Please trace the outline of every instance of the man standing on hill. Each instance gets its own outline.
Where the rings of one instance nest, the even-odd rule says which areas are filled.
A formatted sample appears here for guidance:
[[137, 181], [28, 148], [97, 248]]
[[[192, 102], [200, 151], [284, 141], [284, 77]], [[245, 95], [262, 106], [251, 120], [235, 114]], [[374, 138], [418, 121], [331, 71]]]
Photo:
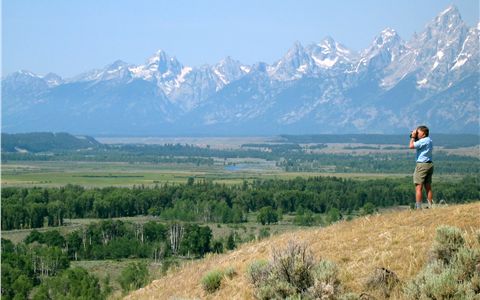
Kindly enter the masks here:
[[425, 126], [420, 126], [411, 132], [409, 147], [411, 149], [416, 149], [416, 167], [413, 176], [413, 181], [415, 185], [416, 195], [416, 209], [420, 209], [422, 201], [422, 189], [425, 188], [427, 194], [428, 208], [432, 207], [433, 200], [433, 195], [431, 186], [434, 167], [433, 166], [432, 158], [433, 146], [432, 141], [429, 137], [429, 129]]

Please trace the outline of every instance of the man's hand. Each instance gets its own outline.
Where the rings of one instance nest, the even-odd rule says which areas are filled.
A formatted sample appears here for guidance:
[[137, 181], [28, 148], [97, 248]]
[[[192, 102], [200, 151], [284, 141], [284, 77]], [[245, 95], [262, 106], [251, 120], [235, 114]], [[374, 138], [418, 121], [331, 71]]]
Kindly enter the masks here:
[[417, 130], [415, 129], [414, 131], [413, 129], [410, 135], [411, 138], [416, 139], [417, 137]]
[[410, 149], [414, 149], [415, 148], [414, 143], [415, 139], [416, 141], [417, 135], [417, 130], [413, 130], [410, 135], [410, 139], [409, 146]]

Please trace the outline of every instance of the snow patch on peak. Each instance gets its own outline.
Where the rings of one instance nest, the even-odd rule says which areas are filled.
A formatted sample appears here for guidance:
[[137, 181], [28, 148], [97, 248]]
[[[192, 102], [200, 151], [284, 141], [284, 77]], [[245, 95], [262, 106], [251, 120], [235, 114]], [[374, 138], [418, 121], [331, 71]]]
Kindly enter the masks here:
[[432, 27], [448, 28], [448, 30], [455, 30], [458, 26], [463, 25], [463, 21], [462, 20], [460, 14], [458, 10], [455, 6], [451, 5], [437, 16], [433, 22], [428, 25]]
[[393, 29], [388, 27], [382, 31], [381, 34], [382, 36], [387, 37], [393, 37], [397, 36], [397, 32]]
[[152, 65], [156, 64], [160, 61], [160, 57], [161, 56], [155, 55], [153, 56], [149, 58], [148, 57], [147, 63], [148, 65]]
[[18, 71], [18, 74], [24, 75], [32, 77], [41, 78], [41, 76], [27, 70], [22, 70]]
[[326, 37], [318, 44], [317, 44], [321, 49], [322, 47], [322, 53], [324, 54], [328, 54], [333, 52], [337, 45], [337, 43], [330, 37]]
[[179, 75], [177, 77], [175, 81], [176, 81], [176, 85], [177, 87], [181, 85], [181, 83], [185, 82], [185, 76], [191, 72], [192, 70], [192, 68], [190, 67], [183, 67]]
[[243, 72], [248, 73], [252, 70], [251, 69], [249, 66], [242, 66], [244, 65], [240, 66], [240, 68]]
[[390, 28], [385, 28], [380, 34], [380, 35], [375, 38], [374, 42], [374, 46], [378, 48], [382, 48], [388, 46], [393, 43], [400, 40], [400, 39], [396, 31]]
[[308, 46], [306, 50], [316, 66], [323, 69], [328, 69], [332, 68], [335, 64], [340, 63], [350, 63], [357, 60], [357, 54], [356, 54], [331, 38], [332, 37], [325, 37], [320, 43]]
[[57, 86], [63, 83], [63, 79], [58, 75], [54, 73], [49, 73], [44, 76], [43, 77], [49, 87], [52, 87]]
[[469, 57], [463, 57], [465, 58], [458, 59], [454, 65], [451, 69], [452, 70], [459, 68], [465, 64], [467, 62], [468, 58]]
[[307, 64], [303, 64], [297, 68], [297, 72], [302, 73], [306, 73], [308, 69], [308, 65]]
[[301, 55], [304, 53], [304, 47], [298, 41], [296, 42], [295, 42], [293, 47], [287, 52], [286, 57], [288, 58], [292, 58], [296, 56]]
[[426, 85], [428, 81], [427, 78], [424, 78], [424, 79], [417, 81], [417, 85], [421, 87]]
[[152, 76], [153, 74], [147, 70], [146, 71], [144, 66], [133, 66], [135, 67], [130, 67], [129, 70], [135, 78], [142, 78], [146, 80], [148, 80], [152, 79]]
[[449, 6], [443, 11], [439, 14], [439, 18], [440, 17], [450, 14], [459, 14], [458, 10], [455, 5], [451, 5]]
[[225, 83], [225, 85], [229, 83], [229, 82], [226, 78], [224, 74], [222, 74], [216, 67], [214, 70], [215, 75], [221, 80], [224, 85]]
[[317, 66], [324, 68], [330, 68], [334, 66], [337, 62], [338, 61], [338, 57], [333, 58], [335, 59], [328, 58], [322, 59], [324, 60], [317, 58], [319, 57], [312, 56], [312, 58], [315, 62]]

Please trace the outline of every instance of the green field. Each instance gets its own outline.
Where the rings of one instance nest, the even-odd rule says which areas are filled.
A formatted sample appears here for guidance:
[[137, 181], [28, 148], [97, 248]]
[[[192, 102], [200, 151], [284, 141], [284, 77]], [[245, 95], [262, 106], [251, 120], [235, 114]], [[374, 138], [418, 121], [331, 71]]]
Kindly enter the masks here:
[[166, 184], [179, 184], [186, 183], [189, 177], [193, 177], [197, 180], [208, 180], [216, 183], [239, 184], [244, 180], [252, 180], [256, 178], [271, 179], [291, 179], [299, 176], [303, 177], [320, 176], [332, 176], [354, 178], [377, 178], [406, 176], [410, 174], [373, 174], [318, 172], [285, 172], [270, 162], [257, 163], [259, 167], [242, 170], [230, 171], [225, 169], [223, 165], [219, 163], [212, 166], [198, 166], [191, 164], [151, 164], [145, 163], [139, 164], [103, 162], [59, 162], [55, 161], [43, 162], [17, 162], [2, 163], [2, 176], [1, 181], [2, 187], [16, 186], [21, 187], [41, 186], [48, 187], [62, 186], [72, 184], [90, 187], [123, 186]]
[[[297, 144], [304, 149], [300, 152], [290, 151], [269, 156], [262, 156], [261, 145], [291, 145], [282, 143], [281, 139], [272, 137], [231, 137], [215, 138], [199, 137], [197, 138], [99, 138], [100, 142], [122, 148], [139, 144], [147, 146], [176, 145], [190, 145], [195, 148], [189, 153], [184, 151], [185, 156], [181, 156], [176, 152], [169, 152], [172, 157], [182, 159], [200, 157], [204, 159], [212, 159], [204, 154], [197, 156], [193, 150], [204, 149], [212, 149], [211, 155], [227, 155], [226, 158], [213, 157], [213, 164], [186, 162], [177, 163], [171, 162], [140, 162], [136, 160], [146, 156], [154, 158], [157, 152], [166, 150], [158, 147], [145, 154], [142, 146], [137, 146], [133, 156], [109, 156], [103, 152], [90, 154], [86, 153], [83, 159], [76, 156], [77, 151], [70, 151], [71, 156], [65, 155], [59, 160], [27, 160], [3, 159], [1, 167], [1, 187], [30, 187], [34, 186], [55, 187], [72, 184], [90, 187], [124, 186], [128, 187], [141, 185], [150, 186], [158, 184], [179, 184], [186, 183], [189, 177], [193, 177], [197, 180], [205, 180], [225, 184], [238, 184], [245, 180], [252, 180], [256, 178], [269, 179], [289, 179], [297, 177], [330, 176], [353, 178], [377, 178], [411, 176], [414, 168], [414, 151], [409, 149], [404, 145], [391, 145], [351, 143], [329, 143], [319, 148], [310, 148], [313, 144]], [[438, 146], [434, 153], [444, 160], [451, 156], [461, 156], [462, 166], [478, 166], [478, 158], [480, 151], [478, 146], [451, 149]], [[441, 174], [443, 160], [436, 164], [435, 180], [459, 178], [469, 173], [455, 172]], [[368, 168], [369, 164], [375, 164], [377, 159], [386, 159], [397, 164], [390, 169], [373, 170]], [[251, 148], [257, 150], [250, 152], [258, 158], [246, 157], [243, 151], [249, 151], [243, 145], [259, 146]], [[89, 161], [90, 156], [105, 156], [110, 161]], [[309, 155], [329, 155], [334, 158], [312, 158], [320, 161], [310, 161]], [[365, 165], [354, 165], [366, 157], [370, 160]], [[287, 170], [285, 161], [291, 161], [294, 167]], [[459, 159], [456, 158], [449, 163], [459, 166]], [[111, 148], [112, 153], [117, 153], [118, 148]], [[236, 153], [240, 153], [242, 157], [236, 157]], [[52, 154], [45, 153], [41, 158]], [[353, 169], [349, 169], [350, 162]]]

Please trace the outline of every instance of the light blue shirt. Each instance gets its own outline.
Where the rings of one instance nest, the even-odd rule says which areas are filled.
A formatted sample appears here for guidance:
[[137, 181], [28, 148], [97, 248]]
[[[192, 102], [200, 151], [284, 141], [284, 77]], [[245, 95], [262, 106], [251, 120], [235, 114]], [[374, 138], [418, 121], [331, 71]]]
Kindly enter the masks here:
[[427, 162], [431, 162], [432, 160], [433, 143], [430, 137], [425, 137], [413, 143], [416, 150], [416, 162], [424, 163]]

